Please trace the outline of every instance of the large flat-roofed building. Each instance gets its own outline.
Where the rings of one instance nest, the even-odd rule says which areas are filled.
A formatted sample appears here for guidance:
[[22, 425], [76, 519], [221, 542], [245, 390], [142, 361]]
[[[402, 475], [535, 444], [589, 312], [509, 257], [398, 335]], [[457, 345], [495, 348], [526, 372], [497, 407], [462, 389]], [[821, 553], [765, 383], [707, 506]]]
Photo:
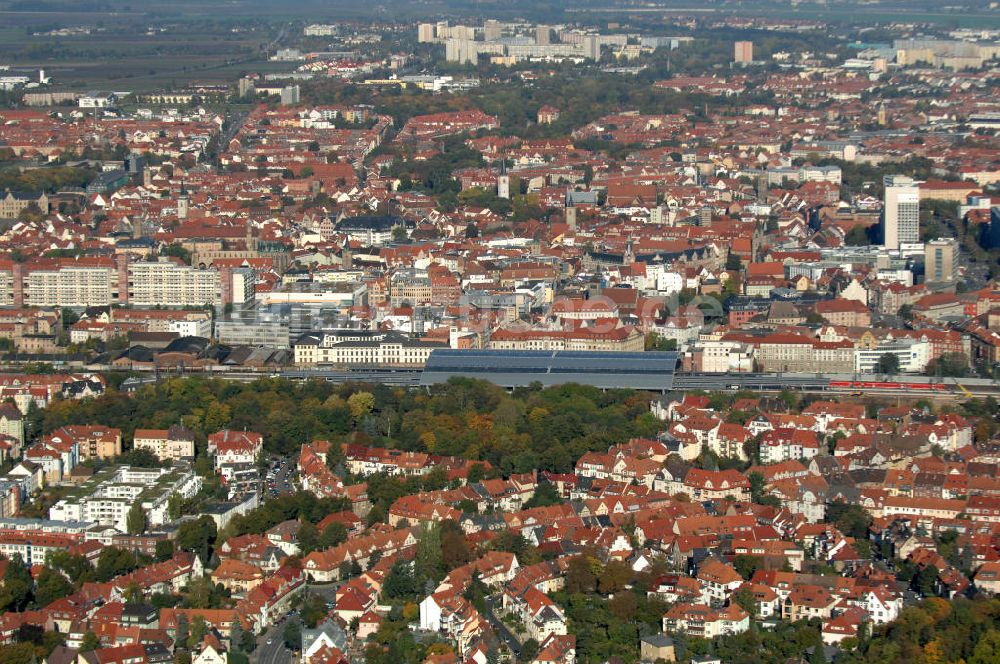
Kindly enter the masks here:
[[446, 382], [453, 377], [466, 377], [486, 380], [504, 387], [526, 386], [536, 382], [546, 386], [575, 383], [606, 389], [633, 389], [666, 392], [672, 389], [679, 356], [677, 352], [608, 352], [562, 351], [468, 350], [441, 349], [433, 352], [425, 365], [420, 384], [426, 386]]
[[285, 348], [289, 347], [290, 338], [288, 325], [278, 321], [231, 320], [216, 322], [216, 336], [219, 341], [226, 344]]

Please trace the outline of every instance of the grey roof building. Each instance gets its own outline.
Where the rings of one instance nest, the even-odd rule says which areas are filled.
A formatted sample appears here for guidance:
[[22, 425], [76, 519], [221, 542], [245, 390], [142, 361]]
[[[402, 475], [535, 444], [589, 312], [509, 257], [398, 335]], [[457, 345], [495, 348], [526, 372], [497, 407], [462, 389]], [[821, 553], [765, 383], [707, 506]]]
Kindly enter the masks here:
[[575, 383], [606, 389], [636, 389], [666, 392], [672, 389], [675, 372], [680, 355], [675, 352], [614, 352], [550, 351], [470, 350], [439, 349], [432, 352], [425, 366], [421, 381], [421, 385], [432, 385], [445, 382], [456, 376], [478, 378], [506, 387], [527, 386], [536, 382], [546, 386]]

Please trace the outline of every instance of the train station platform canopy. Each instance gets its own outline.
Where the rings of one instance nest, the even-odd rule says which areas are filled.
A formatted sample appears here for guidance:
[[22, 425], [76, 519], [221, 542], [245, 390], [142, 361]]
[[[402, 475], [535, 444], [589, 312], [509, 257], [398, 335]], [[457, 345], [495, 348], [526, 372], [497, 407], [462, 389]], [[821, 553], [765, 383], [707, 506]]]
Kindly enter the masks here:
[[544, 386], [574, 383], [605, 389], [633, 389], [666, 392], [673, 388], [674, 374], [679, 362], [679, 353], [658, 351], [646, 352], [625, 352], [474, 350], [436, 349], [431, 354], [422, 372], [421, 385], [432, 385], [446, 382], [454, 376], [482, 379], [507, 388], [524, 387], [537, 382]]

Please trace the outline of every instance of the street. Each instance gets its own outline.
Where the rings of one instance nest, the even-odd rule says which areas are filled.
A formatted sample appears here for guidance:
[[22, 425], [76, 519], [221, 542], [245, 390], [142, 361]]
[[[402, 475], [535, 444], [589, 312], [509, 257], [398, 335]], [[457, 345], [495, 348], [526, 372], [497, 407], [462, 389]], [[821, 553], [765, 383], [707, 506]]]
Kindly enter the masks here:
[[490, 623], [498, 637], [499, 637], [517, 658], [520, 655], [521, 645], [511, 630], [502, 621], [498, 616], [502, 616], [502, 607], [500, 603], [491, 597], [486, 597], [485, 602], [488, 610], [485, 616]]
[[258, 647], [249, 657], [251, 664], [290, 664], [292, 652], [285, 647], [283, 636], [284, 628], [290, 618], [286, 616], [279, 621], [258, 638]]

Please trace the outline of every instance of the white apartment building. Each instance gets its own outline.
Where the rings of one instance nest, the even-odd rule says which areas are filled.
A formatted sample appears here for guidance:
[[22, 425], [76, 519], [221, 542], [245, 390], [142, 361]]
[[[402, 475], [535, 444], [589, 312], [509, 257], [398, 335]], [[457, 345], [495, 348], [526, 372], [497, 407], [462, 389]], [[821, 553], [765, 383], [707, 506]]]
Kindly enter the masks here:
[[223, 290], [220, 272], [215, 270], [202, 270], [167, 260], [160, 261], [146, 261], [131, 263], [128, 267], [128, 302], [134, 306], [201, 306], [206, 304], [217, 305], [223, 303]]
[[168, 522], [167, 509], [170, 497], [175, 493], [184, 499], [192, 498], [201, 488], [202, 478], [193, 472], [187, 464], [178, 464], [171, 468], [155, 468], [149, 469], [124, 466], [113, 467], [100, 471], [77, 491], [53, 505], [49, 511], [49, 519], [69, 521], [85, 521], [126, 531], [127, 514], [135, 503], [139, 503], [146, 513], [147, 523], [151, 526], [160, 526]]
[[51, 306], [64, 307], [104, 306], [116, 302], [118, 297], [117, 273], [113, 265], [68, 265], [64, 264], [46, 269], [30, 269], [25, 271], [22, 278], [23, 302], [25, 306], [47, 307]]
[[15, 305], [14, 296], [14, 275], [11, 267], [0, 268], [0, 306], [8, 307]]

